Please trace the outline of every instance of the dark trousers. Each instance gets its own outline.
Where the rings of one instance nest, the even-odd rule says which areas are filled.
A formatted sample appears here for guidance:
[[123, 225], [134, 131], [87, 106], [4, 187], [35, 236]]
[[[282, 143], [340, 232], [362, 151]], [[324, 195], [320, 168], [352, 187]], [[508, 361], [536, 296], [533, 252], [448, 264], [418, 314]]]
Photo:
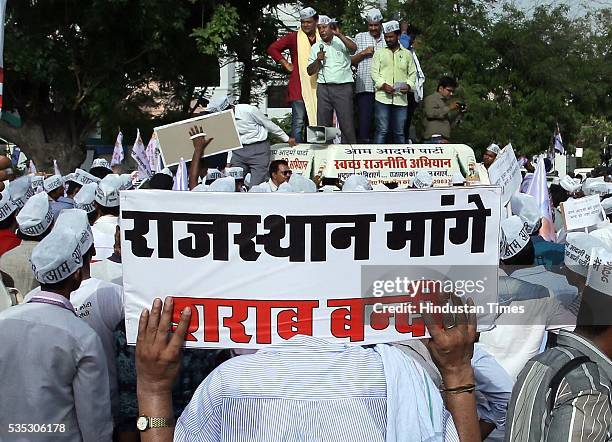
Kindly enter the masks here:
[[375, 97], [375, 92], [364, 92], [356, 94], [357, 106], [359, 115], [358, 142], [368, 144], [371, 140], [371, 128], [374, 111]]
[[407, 141], [410, 137], [410, 130], [411, 126], [412, 118], [418, 106], [418, 104], [415, 99], [413, 93], [409, 93], [407, 99], [408, 97], [408, 102], [406, 122], [405, 121], [404, 133]]
[[268, 179], [268, 169], [270, 162], [270, 143], [266, 141], [243, 146], [243, 148], [232, 151], [231, 164], [233, 166], [243, 168], [244, 176], [248, 173], [251, 173], [250, 187], [255, 186], [262, 183]]
[[356, 139], [353, 115], [354, 111], [353, 106], [353, 83], [335, 84], [325, 84], [319, 83], [317, 87], [317, 126], [333, 127], [333, 112], [335, 110], [340, 128], [343, 144], [356, 144]]
[[291, 136], [295, 138], [296, 142], [300, 143], [304, 142], [304, 130], [306, 123], [307, 119], [307, 115], [304, 100], [296, 100], [291, 103], [292, 113]]

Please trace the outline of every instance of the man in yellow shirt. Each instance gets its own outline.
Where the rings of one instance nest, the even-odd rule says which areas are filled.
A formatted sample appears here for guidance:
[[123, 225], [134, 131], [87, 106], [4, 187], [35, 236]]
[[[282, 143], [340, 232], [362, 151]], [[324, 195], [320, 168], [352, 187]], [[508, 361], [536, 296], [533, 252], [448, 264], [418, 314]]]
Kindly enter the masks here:
[[407, 117], [408, 95], [416, 85], [416, 68], [411, 53], [400, 45], [399, 41], [400, 33], [400, 23], [394, 20], [383, 24], [384, 39], [388, 47], [379, 49], [374, 54], [371, 73], [376, 92], [375, 97], [375, 114], [376, 128], [374, 140], [377, 145], [385, 142], [388, 132], [392, 133], [393, 143], [400, 144], [405, 143], [404, 125]]

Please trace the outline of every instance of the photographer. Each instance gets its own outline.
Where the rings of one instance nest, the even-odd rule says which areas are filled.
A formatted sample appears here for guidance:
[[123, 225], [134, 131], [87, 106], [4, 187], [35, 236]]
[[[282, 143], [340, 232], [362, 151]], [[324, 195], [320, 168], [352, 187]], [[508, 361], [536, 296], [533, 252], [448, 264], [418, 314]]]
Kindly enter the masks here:
[[450, 140], [451, 127], [455, 125], [467, 111], [467, 106], [459, 102], [455, 102], [451, 104], [447, 104], [448, 100], [452, 97], [458, 85], [455, 79], [445, 76], [439, 80], [437, 91], [426, 97], [424, 103], [425, 118], [424, 123], [425, 129], [423, 137], [425, 143], [440, 144], [448, 143]]

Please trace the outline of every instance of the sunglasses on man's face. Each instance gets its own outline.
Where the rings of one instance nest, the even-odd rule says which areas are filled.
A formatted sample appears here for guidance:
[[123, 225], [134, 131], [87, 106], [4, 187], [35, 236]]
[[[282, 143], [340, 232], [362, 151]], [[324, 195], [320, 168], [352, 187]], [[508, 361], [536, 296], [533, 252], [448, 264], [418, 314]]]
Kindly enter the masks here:
[[286, 171], [282, 171], [281, 174], [283, 174], [285, 176], [290, 176], [292, 175], [292, 171], [290, 170], [284, 170]]

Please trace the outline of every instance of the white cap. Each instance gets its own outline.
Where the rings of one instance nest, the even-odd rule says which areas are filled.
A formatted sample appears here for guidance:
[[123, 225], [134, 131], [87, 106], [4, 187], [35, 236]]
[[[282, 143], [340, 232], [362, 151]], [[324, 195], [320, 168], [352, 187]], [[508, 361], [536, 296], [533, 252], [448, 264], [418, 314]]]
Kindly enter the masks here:
[[296, 173], [292, 174], [288, 181], [290, 185], [291, 185], [295, 192], [300, 193], [317, 193], [317, 188], [315, 183], [309, 179], [306, 178], [300, 174]]
[[49, 199], [46, 193], [40, 193], [31, 197], [26, 203], [17, 216], [16, 219], [19, 226], [19, 231], [28, 236], [37, 236], [42, 234], [50, 227], [53, 222], [53, 214], [49, 203]]
[[94, 168], [98, 168], [99, 167], [107, 169], [111, 171], [112, 171], [112, 169], [110, 165], [106, 159], [102, 158], [98, 158], [94, 159], [90, 168], [90, 170]]
[[232, 177], [237, 180], [244, 179], [244, 171], [242, 167], [229, 167], [225, 169], [225, 173], [226, 177]]
[[568, 232], [566, 238], [565, 254], [564, 263], [568, 269], [582, 276], [586, 277], [587, 275], [591, 252], [593, 248], [604, 247], [604, 245], [600, 240], [589, 234], [582, 232]]
[[61, 175], [54, 175], [44, 180], [43, 186], [46, 193], [47, 192], [48, 193], [59, 188], [63, 187], [64, 183], [63, 179], [62, 179]]
[[203, 183], [202, 183], [198, 185], [191, 190], [193, 192], [208, 192], [210, 187], [210, 186], [207, 185]]
[[600, 248], [594, 248], [591, 254], [586, 281], [586, 285], [603, 294], [612, 296], [612, 279], [610, 275], [612, 271], [612, 252], [610, 249]]
[[502, 238], [503, 238], [502, 245], [500, 252], [500, 256], [503, 260], [508, 259], [516, 255], [528, 245], [530, 238], [527, 224], [523, 219], [515, 215], [502, 220], [501, 224]]
[[601, 204], [604, 210], [606, 215], [612, 215], [612, 197], [610, 197], [602, 199]]
[[122, 174], [120, 175], [121, 185], [120, 190], [128, 190], [133, 188], [133, 184], [131, 174]]
[[250, 172], [246, 174], [244, 178], [244, 184], [249, 187], [250, 187], [251, 179], [251, 174]]
[[465, 183], [465, 179], [461, 172], [457, 171], [453, 174], [452, 179], [452, 184], [454, 185], [463, 184]]
[[169, 168], [165, 167], [158, 173], [161, 173], [171, 177], [172, 179], [174, 176]]
[[60, 229], [64, 228], [74, 233], [79, 241], [80, 249], [82, 255], [86, 254], [90, 249], [94, 243], [94, 240], [92, 230], [90, 226], [87, 214], [84, 210], [78, 209], [63, 209], [60, 213], [56, 221], [54, 229]]
[[510, 201], [513, 215], [518, 215], [526, 221], [528, 225], [528, 232], [531, 234], [539, 229], [541, 218], [541, 213], [536, 200], [533, 196], [523, 193], [517, 193], [512, 196]]
[[56, 228], [40, 242], [36, 246], [33, 250], [30, 260], [35, 277], [38, 282], [42, 284], [56, 284], [64, 280], [73, 274], [82, 267], [83, 261], [79, 241], [76, 234], [67, 227]]
[[235, 178], [231, 176], [220, 178], [211, 183], [207, 190], [210, 192], [235, 192], [236, 186], [235, 182]]
[[89, 183], [99, 183], [101, 178], [96, 177], [85, 171], [81, 169], [77, 168], [73, 174], [70, 180], [79, 184], [82, 186]]
[[218, 179], [223, 177], [224, 175], [218, 169], [214, 168], [210, 168], [207, 170], [206, 181], [218, 180], [216, 179]]
[[288, 182], [285, 182], [281, 183], [277, 190], [278, 193], [293, 193], [295, 192], [292, 186]]
[[75, 208], [84, 210], [87, 214], [94, 212], [96, 209], [94, 203], [95, 196], [98, 185], [95, 183], [89, 183], [84, 185], [74, 197]]
[[216, 113], [221, 112], [227, 109], [230, 105], [229, 98], [226, 96], [216, 97], [211, 99], [206, 109], [209, 113]]
[[96, 189], [95, 201], [102, 206], [107, 207], [119, 207], [119, 192], [122, 184], [119, 175], [113, 174], [109, 174], [101, 180]]
[[412, 180], [412, 187], [420, 189], [421, 188], [427, 188], [432, 187], [433, 183], [433, 178], [429, 172], [422, 170], [417, 173], [416, 177]]
[[317, 14], [316, 10], [311, 7], [307, 7], [299, 11], [300, 19], [301, 20], [302, 20], [310, 18], [316, 15]]
[[23, 176], [11, 182], [9, 188], [9, 193], [12, 201], [18, 208], [22, 208], [25, 204], [28, 199], [35, 194], [34, 190], [31, 185], [31, 176]]
[[361, 175], [357, 175], [353, 174], [348, 177], [343, 184], [342, 191], [367, 191], [372, 190], [372, 187], [365, 176]]
[[39, 175], [35, 175], [31, 176], [31, 187], [36, 191], [39, 187], [44, 189], [44, 182], [45, 180], [43, 176]]
[[367, 18], [368, 23], [376, 23], [381, 22], [383, 21], [383, 17], [381, 11], [378, 9], [370, 9], [366, 15], [366, 20]]
[[400, 26], [399, 22], [395, 20], [391, 20], [391, 21], [383, 23], [383, 31], [384, 33], [388, 33], [398, 31], [400, 30]]
[[612, 224], [604, 224], [597, 229], [590, 232], [590, 235], [596, 238], [602, 242], [606, 247], [612, 250]]
[[584, 193], [586, 196], [591, 195], [596, 193], [598, 193], [592, 190], [597, 184], [598, 183], [604, 183], [604, 177], [597, 177], [595, 178], [587, 178], [583, 181], [582, 185], [582, 189]]
[[497, 155], [499, 154], [501, 150], [500, 146], [494, 143], [492, 143], [485, 149]]
[[576, 184], [574, 180], [568, 175], [566, 175], [560, 180], [559, 184], [562, 188], [568, 192], [572, 193], [580, 189], [580, 184]]
[[9, 193], [8, 188], [4, 187], [6, 188], [1, 192], [0, 207], [0, 222], [6, 219], [18, 208], [13, 202], [10, 197]]
[[390, 190], [386, 185], [381, 183], [377, 183], [372, 185], [372, 190], [375, 191], [388, 191]]
[[249, 193], [271, 193], [272, 191], [269, 184], [266, 182], [261, 183], [261, 184], [254, 186], [249, 189]]
[[329, 25], [331, 22], [332, 21], [330, 17], [326, 15], [320, 15], [319, 18], [318, 25]]

